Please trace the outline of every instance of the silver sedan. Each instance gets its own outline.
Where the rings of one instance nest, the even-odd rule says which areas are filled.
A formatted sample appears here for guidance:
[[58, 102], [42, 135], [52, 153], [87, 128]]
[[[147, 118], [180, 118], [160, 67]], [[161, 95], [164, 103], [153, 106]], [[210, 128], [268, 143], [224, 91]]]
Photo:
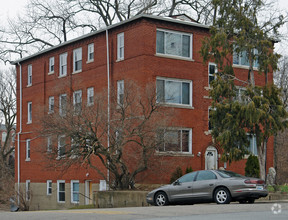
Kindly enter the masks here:
[[188, 203], [211, 202], [215, 202], [219, 204], [228, 204], [232, 201], [238, 201], [241, 203], [254, 203], [255, 199], [259, 199], [261, 197], [266, 197], [268, 194], [267, 188], [264, 181], [260, 179], [247, 177], [241, 175], [230, 171], [222, 170], [202, 170], [189, 173], [181, 177], [172, 184], [163, 186], [152, 191], [147, 194], [147, 202], [154, 205], [163, 206], [172, 203]]

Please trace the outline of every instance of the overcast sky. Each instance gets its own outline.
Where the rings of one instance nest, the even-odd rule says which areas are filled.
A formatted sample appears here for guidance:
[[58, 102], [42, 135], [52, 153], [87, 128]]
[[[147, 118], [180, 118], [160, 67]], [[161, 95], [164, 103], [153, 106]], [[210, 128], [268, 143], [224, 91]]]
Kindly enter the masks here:
[[[19, 12], [21, 15], [21, 10], [23, 10], [25, 5], [27, 4], [28, 0], [1, 0], [0, 13], [0, 25], [2, 19], [4, 20], [8, 17], [13, 20], [13, 16], [16, 16]], [[287, 38], [287, 42], [283, 42], [277, 45], [276, 46], [276, 51], [281, 54], [285, 54], [288, 55], [287, 49], [286, 49], [288, 46], [288, 40]], [[273, 1], [278, 2], [278, 4], [279, 10], [283, 10], [283, 14], [285, 9], [286, 12], [288, 12], [288, 0], [275, 0]], [[282, 32], [288, 33], [288, 24], [284, 27], [282, 28]]]

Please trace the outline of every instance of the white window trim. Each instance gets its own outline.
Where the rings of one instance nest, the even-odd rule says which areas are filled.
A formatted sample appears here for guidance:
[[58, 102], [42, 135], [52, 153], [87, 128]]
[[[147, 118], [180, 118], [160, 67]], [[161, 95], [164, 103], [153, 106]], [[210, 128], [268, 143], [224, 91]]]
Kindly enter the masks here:
[[[73, 101], [74, 111], [76, 111], [76, 104], [80, 104], [81, 107], [80, 112], [82, 108], [82, 90], [76, 90], [78, 91], [74, 91], [73, 94]], [[79, 94], [80, 96], [80, 103], [76, 103], [76, 95]]]
[[[25, 189], [26, 189], [25, 193], [26, 191], [25, 195], [26, 193], [26, 201], [30, 201], [31, 197], [31, 184], [30, 180], [26, 180]], [[29, 197], [28, 195], [29, 193]]]
[[[48, 109], [49, 107], [48, 112], [49, 113], [54, 113], [55, 105], [55, 100], [54, 96], [50, 96], [48, 102], [48, 106], [49, 104]], [[51, 105], [52, 107], [51, 103], [52, 105], [52, 99], [53, 101], [53, 110], [51, 110]]]
[[[26, 157], [25, 161], [31, 161], [31, 139], [26, 139]], [[29, 151], [29, 155], [28, 153]]]
[[[68, 53], [66, 52], [59, 55], [59, 78], [61, 78], [67, 76], [68, 67], [67, 62]], [[63, 66], [66, 66], [66, 71], [64, 74], [61, 67]], [[62, 64], [61, 59], [63, 56], [63, 61], [66, 61], [64, 62]]]
[[31, 124], [32, 122], [32, 102], [28, 102], [27, 105], [27, 124]]
[[208, 87], [211, 88], [211, 86], [209, 82], [209, 77], [212, 76], [214, 77], [214, 81], [216, 79], [216, 75], [214, 74], [210, 74], [210, 67], [209, 69], [210, 65], [216, 66], [215, 67], [215, 73], [219, 72], [218, 71], [216, 63], [210, 62], [209, 61], [208, 68]]
[[[65, 180], [57, 180], [57, 202], [60, 203], [65, 203], [66, 201], [66, 185]], [[59, 190], [60, 186], [59, 188], [60, 183], [64, 183], [65, 185], [65, 190], [64, 188], [65, 192], [64, 190], [65, 196], [65, 201], [59, 201], [60, 197], [59, 199], [59, 195], [60, 191]]]
[[[90, 43], [89, 45], [88, 43], [87, 50], [87, 62], [85, 63], [90, 63], [94, 61], [94, 55], [95, 57], [94, 50], [94, 43]], [[90, 59], [90, 56], [89, 56], [92, 52], [93, 54], [93, 59]], [[90, 50], [92, 47], [92, 51]]]
[[52, 152], [52, 137], [47, 137], [47, 151], [48, 153]]
[[[54, 74], [55, 68], [55, 57], [50, 57], [49, 60], [49, 70], [48, 75], [53, 74]], [[51, 65], [53, 62], [53, 72], [51, 69], [52, 65]]]
[[[125, 54], [125, 43], [124, 32], [117, 34], [117, 61], [119, 61], [124, 60]], [[123, 48], [123, 56], [121, 56], [120, 49]], [[122, 42], [122, 38], [123, 40], [123, 45], [121, 44]]]
[[32, 86], [32, 64], [29, 64], [27, 68], [28, 73], [27, 74], [27, 78], [28, 76], [27, 81], [27, 87]]
[[[79, 194], [80, 189], [80, 185], [79, 180], [71, 180], [71, 203], [79, 203], [80, 199]], [[79, 189], [78, 193], [79, 201], [74, 201], [73, 198], [73, 191], [74, 193], [73, 188], [73, 183], [78, 183], [79, 185]]]
[[191, 128], [170, 128], [170, 127], [164, 130], [173, 131], [173, 130], [177, 131], [181, 130], [182, 131], [184, 130], [189, 131], [189, 142], [188, 144], [189, 150], [188, 152], [172, 151], [158, 151], [157, 149], [157, 153], [162, 154], [173, 154], [188, 155], [192, 155], [192, 149], [193, 145], [192, 147], [193, 139], [192, 141], [193, 135], [193, 129]]
[[[120, 96], [122, 93], [123, 97], [125, 92], [125, 87], [124, 80], [118, 80], [117, 83], [117, 104], [119, 105], [123, 105], [123, 103], [120, 103]], [[123, 91], [120, 91], [121, 85], [122, 83], [123, 85]], [[123, 101], [124, 103], [124, 100]]]
[[[83, 60], [82, 51], [82, 47], [78, 48], [73, 50], [73, 73], [71, 74], [74, 74], [82, 72], [83, 66]], [[80, 61], [81, 60], [81, 69], [77, 70], [75, 70], [76, 66], [75, 64], [76, 60], [76, 54], [79, 53], [80, 53], [81, 57], [81, 58], [82, 59], [76, 61]]]
[[[249, 65], [245, 65], [241, 64], [241, 58], [240, 54], [236, 56], [238, 56], [238, 63], [240, 64], [234, 64], [234, 52], [233, 50], [232, 63], [232, 67], [244, 69], [248, 69], [250, 68]], [[255, 64], [255, 60], [253, 64], [253, 69], [253, 70], [258, 71], [258, 67], [256, 66], [254, 66]], [[254, 52], [256, 49], [257, 48], [254, 48]], [[259, 64], [258, 65], [259, 67]]]
[[[52, 195], [53, 191], [52, 185], [52, 183], [53, 185], [52, 180], [47, 180], [47, 194], [48, 196]], [[49, 193], [49, 189], [50, 189], [49, 185], [51, 182], [51, 193]]]
[[[94, 104], [94, 87], [91, 87], [87, 88], [87, 106], [92, 106]], [[92, 97], [92, 102], [90, 102], [90, 97]], [[88, 96], [91, 95], [92, 92], [93, 95], [92, 96]]]
[[[173, 107], [184, 107], [193, 108], [193, 82], [192, 80], [188, 80], [172, 78], [160, 77], [156, 77], [156, 83], [157, 81], [157, 80], [172, 81], [178, 82], [182, 82], [189, 83], [190, 85], [190, 92], [189, 90], [190, 95], [189, 99], [190, 103], [189, 105], [185, 104], [172, 103], [164, 102], [158, 102], [158, 101], [156, 102], [162, 105]], [[156, 88], [157, 89], [157, 85]], [[157, 92], [157, 90], [155, 91]]]
[[2, 134], [2, 142], [4, 143], [6, 140], [7, 136], [7, 132], [3, 131]]
[[[157, 53], [157, 49], [156, 50], [156, 55], [162, 57], [167, 57], [175, 59], [179, 59], [183, 60], [194, 61], [193, 58], [193, 34], [184, 32], [173, 31], [165, 29], [157, 29], [156, 32], [157, 34], [157, 31], [161, 31], [165, 32], [178, 34], [190, 36], [190, 57], [186, 57], [175, 55], [168, 54], [164, 53]], [[164, 40], [164, 50], [165, 48], [165, 38]], [[155, 47], [157, 48], [157, 46]]]
[[[63, 112], [61, 100], [62, 98], [60, 97], [66, 97], [66, 104], [65, 109], [67, 106], [67, 95], [66, 94], [63, 94], [59, 95], [59, 115], [61, 116], [65, 116], [66, 113], [64, 115]], [[66, 112], [66, 108], [65, 111]]]
[[[59, 159], [65, 157], [65, 155], [60, 155], [61, 142], [61, 138], [65, 138], [65, 135], [62, 135], [58, 136], [58, 147], [57, 145], [58, 153], [57, 151], [58, 155], [56, 159]], [[64, 147], [66, 147], [65, 144]]]

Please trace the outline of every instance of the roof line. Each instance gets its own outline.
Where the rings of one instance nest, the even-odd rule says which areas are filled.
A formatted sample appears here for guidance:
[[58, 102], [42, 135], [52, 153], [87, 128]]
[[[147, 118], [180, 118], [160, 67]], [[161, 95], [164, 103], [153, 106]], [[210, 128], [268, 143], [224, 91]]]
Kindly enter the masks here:
[[115, 24], [108, 26], [107, 27], [100, 30], [83, 35], [57, 45], [38, 52], [34, 54], [28, 56], [11, 62], [11, 64], [16, 65], [19, 63], [45, 53], [70, 44], [89, 37], [96, 35], [103, 32], [125, 24], [141, 18], [145, 18], [170, 22], [187, 25], [197, 27], [208, 29], [209, 29], [209, 26], [194, 22], [179, 20], [174, 18], [166, 17], [155, 16], [155, 15], [140, 14], [124, 21], [119, 22]]

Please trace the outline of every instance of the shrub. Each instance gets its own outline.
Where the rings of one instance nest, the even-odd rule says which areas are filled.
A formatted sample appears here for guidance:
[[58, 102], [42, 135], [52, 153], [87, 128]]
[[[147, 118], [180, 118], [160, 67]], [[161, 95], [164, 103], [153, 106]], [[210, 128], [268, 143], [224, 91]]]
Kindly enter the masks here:
[[245, 176], [249, 177], [253, 177], [258, 178], [260, 177], [260, 169], [259, 162], [257, 156], [251, 155], [250, 155], [247, 160], [245, 170]]
[[193, 172], [193, 170], [191, 166], [189, 167], [187, 167], [186, 170], [186, 174], [192, 172]]
[[177, 167], [175, 171], [171, 174], [170, 183], [172, 183], [182, 176], [183, 175], [182, 170], [180, 167]]

